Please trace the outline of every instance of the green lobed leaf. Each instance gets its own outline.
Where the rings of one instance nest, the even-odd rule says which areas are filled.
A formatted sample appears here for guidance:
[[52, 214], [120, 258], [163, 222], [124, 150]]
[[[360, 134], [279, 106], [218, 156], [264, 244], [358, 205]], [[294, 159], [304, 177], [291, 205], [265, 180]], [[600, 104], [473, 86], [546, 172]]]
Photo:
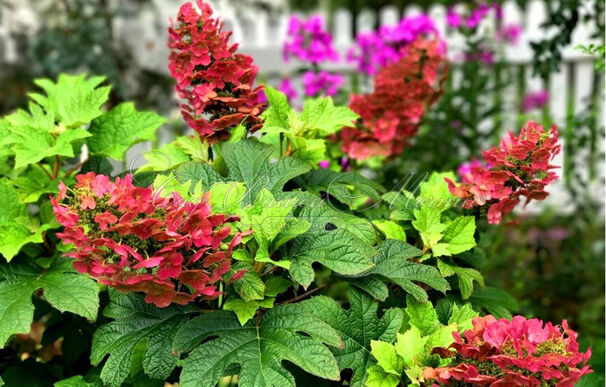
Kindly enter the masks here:
[[9, 128], [10, 135], [5, 138], [3, 143], [10, 144], [11, 148], [15, 155], [15, 168], [19, 168], [36, 163], [48, 157], [59, 156], [74, 157], [73, 143], [77, 141], [92, 136], [89, 132], [81, 128], [66, 130], [58, 134], [54, 135], [44, 129], [28, 127], [14, 126]]
[[353, 126], [354, 121], [358, 119], [359, 115], [345, 106], [335, 106], [331, 97], [321, 97], [313, 99], [306, 99], [303, 109], [300, 115], [300, 120], [304, 122], [307, 129], [318, 131], [321, 136], [326, 136], [334, 133], [347, 126]]
[[161, 125], [165, 123], [165, 119], [153, 112], [139, 111], [135, 109], [134, 103], [130, 102], [126, 102], [117, 106], [107, 113], [93, 120], [90, 126], [89, 130], [93, 137], [88, 140], [89, 148], [92, 154], [99, 154], [107, 156], [117, 160], [122, 160], [127, 149], [136, 143], [147, 140], [153, 140], [155, 137], [155, 132]]
[[103, 315], [114, 320], [102, 326], [94, 333], [91, 354], [91, 361], [93, 365], [98, 365], [109, 355], [103, 366], [100, 377], [107, 386], [120, 386], [129, 375], [134, 363], [138, 362], [148, 376], [157, 379], [166, 379], [177, 365], [179, 357], [172, 349], [172, 341], [177, 331], [188, 319], [189, 314], [197, 309], [193, 307], [174, 305], [164, 308], [158, 308], [151, 304], [146, 303], [142, 295], [134, 293], [123, 294], [110, 288], [110, 304], [104, 309]]
[[270, 158], [273, 151], [273, 147], [258, 142], [252, 139], [249, 139], [234, 143], [227, 143], [222, 146], [222, 155], [229, 171], [228, 180], [242, 182], [246, 183], [248, 190], [247, 201], [254, 202], [258, 193], [264, 188], [271, 192], [275, 196], [282, 192], [283, 185], [290, 180], [306, 172], [310, 169], [310, 165], [302, 161], [292, 157], [283, 157], [273, 163]]
[[484, 279], [479, 271], [471, 268], [465, 268], [450, 264], [442, 260], [438, 260], [438, 267], [443, 276], [447, 277], [456, 274], [459, 279], [459, 289], [464, 300], [468, 299], [471, 295], [474, 288], [473, 283], [474, 281], [478, 282], [484, 288]]
[[506, 318], [511, 319], [512, 315], [511, 311], [517, 311], [518, 306], [514, 299], [507, 293], [499, 289], [492, 287], [487, 287], [481, 288], [475, 287], [472, 294], [468, 300], [475, 306], [484, 309], [497, 318]]
[[55, 83], [48, 79], [37, 79], [33, 82], [45, 91], [46, 95], [35, 93], [30, 93], [29, 97], [42, 106], [47, 112], [52, 113], [57, 120], [67, 127], [76, 127], [88, 123], [103, 113], [101, 108], [108, 99], [109, 93], [111, 88], [108, 86], [99, 87], [99, 85], [105, 81], [105, 77], [100, 76], [87, 78], [86, 74], [81, 74], [76, 76], [61, 74]]
[[243, 327], [232, 312], [219, 311], [197, 317], [184, 324], [178, 331], [174, 341], [174, 347], [180, 351], [191, 351], [184, 361], [180, 381], [182, 387], [196, 386], [213, 387], [232, 365], [240, 364], [239, 385], [245, 387], [295, 386], [295, 379], [282, 365], [282, 361], [286, 360], [301, 368], [308, 373], [330, 380], [338, 380], [340, 376], [336, 360], [326, 345], [341, 347], [343, 344], [336, 331], [327, 324], [307, 311], [304, 307], [298, 304], [278, 306], [268, 311], [258, 322], [249, 320]]
[[437, 330], [441, 326], [436, 312], [431, 302], [418, 302], [409, 296], [407, 295], [405, 312], [409, 317], [409, 324], [418, 328], [420, 332], [423, 336], [428, 336]]
[[348, 290], [348, 297], [350, 306], [348, 310], [342, 309], [333, 299], [323, 296], [314, 297], [302, 303], [308, 311], [324, 321], [337, 331], [344, 343], [344, 348], [331, 348], [341, 370], [351, 369], [353, 373], [350, 386], [363, 386], [366, 378], [365, 373], [367, 368], [373, 364], [370, 354], [372, 340], [393, 341], [403, 321], [403, 315], [400, 309], [389, 309], [379, 318], [377, 314], [379, 303], [353, 287]]
[[67, 311], [95, 321], [99, 304], [97, 283], [90, 278], [75, 271], [69, 259], [62, 259], [53, 263], [49, 269], [43, 269], [35, 265], [19, 264], [0, 265], [0, 344], [4, 344], [11, 335], [19, 333], [26, 333], [30, 331], [30, 325], [33, 319], [34, 307], [32, 300], [32, 294], [42, 288], [42, 297], [54, 307], [62, 312]]
[[476, 242], [474, 238], [474, 234], [476, 229], [475, 221], [475, 217], [471, 216], [459, 216], [448, 223], [443, 233], [443, 237], [442, 241], [447, 244], [448, 255], [455, 255], [471, 249], [476, 246]]
[[371, 258], [375, 266], [364, 274], [364, 276], [376, 277], [396, 284], [419, 301], [427, 301], [427, 293], [418, 285], [413, 282], [421, 282], [435, 289], [444, 293], [450, 288], [447, 281], [443, 278], [435, 267], [409, 261], [410, 258], [421, 256], [421, 251], [410, 245], [404, 242], [391, 239], [387, 239], [377, 248], [378, 254]]
[[373, 266], [371, 259], [375, 252], [371, 245], [357, 238], [353, 238], [347, 230], [341, 228], [334, 230], [311, 230], [291, 241], [288, 245], [285, 255], [288, 260], [292, 261], [289, 271], [293, 279], [306, 288], [310, 285], [314, 278], [313, 262], [318, 262], [339, 274], [350, 275], [360, 274]]

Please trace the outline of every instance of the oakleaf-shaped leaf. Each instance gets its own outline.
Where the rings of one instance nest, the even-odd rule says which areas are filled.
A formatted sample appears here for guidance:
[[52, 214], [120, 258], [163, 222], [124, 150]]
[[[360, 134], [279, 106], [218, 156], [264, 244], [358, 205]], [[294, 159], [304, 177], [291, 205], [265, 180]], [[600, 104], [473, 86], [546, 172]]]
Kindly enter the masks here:
[[355, 120], [360, 116], [345, 106], [335, 106], [331, 97], [321, 97], [313, 99], [307, 99], [300, 116], [300, 120], [304, 122], [307, 130], [317, 130], [321, 136], [326, 136], [334, 133], [346, 126], [352, 126]]
[[86, 276], [76, 272], [68, 259], [61, 259], [52, 264], [50, 268], [45, 270], [35, 265], [17, 264], [0, 265], [0, 344], [3, 345], [11, 335], [19, 333], [28, 333], [33, 319], [34, 307], [32, 300], [32, 294], [42, 288], [42, 297], [58, 310], [72, 312], [91, 320], [95, 320], [99, 303], [98, 294], [98, 286], [95, 281]]
[[344, 343], [344, 348], [332, 348], [333, 352], [341, 370], [351, 369], [353, 374], [350, 384], [352, 386], [363, 386], [366, 378], [365, 373], [367, 368], [374, 363], [370, 354], [372, 340], [379, 340], [389, 342], [393, 341], [403, 321], [403, 315], [400, 309], [388, 309], [380, 319], [377, 315], [378, 303], [365, 294], [354, 288], [350, 288], [348, 295], [350, 306], [348, 310], [342, 309], [333, 299], [323, 296], [315, 297], [302, 303], [307, 309], [311, 313], [322, 319], [339, 333]]
[[[164, 308], [158, 308], [151, 304], [146, 303], [141, 295], [134, 293], [123, 294], [110, 288], [110, 303], [103, 311], [104, 316], [116, 320], [100, 327], [94, 334], [91, 355], [91, 363], [98, 366], [109, 353], [100, 377], [107, 386], [121, 386], [128, 376], [134, 361], [141, 361], [144, 372], [150, 377], [162, 380], [168, 377], [177, 364], [179, 357], [172, 349], [172, 340], [179, 327], [183, 325], [188, 319], [189, 314], [196, 310], [192, 307], [185, 307], [174, 305]], [[135, 356], [138, 351], [142, 351], [142, 357]]]
[[277, 306], [269, 311], [258, 321], [249, 321], [242, 327], [233, 312], [219, 311], [197, 317], [183, 325], [175, 337], [174, 346], [179, 351], [192, 351], [184, 361], [180, 381], [181, 387], [214, 387], [231, 365], [240, 364], [239, 385], [243, 387], [284, 387], [295, 386], [295, 379], [282, 365], [282, 361], [286, 360], [298, 366], [308, 373], [331, 380], [339, 380], [339, 369], [336, 361], [331, 352], [325, 344], [341, 348], [343, 344], [336, 331], [320, 319], [308, 312], [306, 308], [299, 304]]
[[155, 131], [165, 122], [165, 119], [153, 112], [139, 111], [135, 109], [134, 103], [129, 102], [118, 105], [109, 112], [95, 119], [91, 124], [89, 130], [92, 135], [88, 142], [91, 153], [104, 155], [112, 158], [116, 160], [122, 160], [127, 149], [136, 143], [147, 140], [153, 140]]
[[229, 171], [228, 180], [235, 181], [244, 182], [248, 188], [247, 200], [253, 203], [259, 191], [265, 188], [275, 196], [282, 192], [284, 184], [295, 177], [307, 172], [310, 168], [309, 164], [301, 160], [291, 157], [283, 157], [273, 163], [270, 157], [273, 151], [273, 147], [269, 145], [264, 144], [252, 139], [248, 139], [234, 143], [227, 143], [222, 146], [221, 154], [225, 160], [227, 167]]
[[371, 245], [355, 237], [345, 229], [327, 230], [317, 230], [313, 229], [291, 241], [287, 246], [286, 258], [292, 261], [289, 271], [293, 279], [306, 288], [310, 285], [314, 278], [313, 263], [318, 262], [337, 273], [347, 275], [354, 275], [364, 272], [373, 266], [371, 259], [375, 252]]
[[45, 91], [46, 95], [35, 93], [31, 93], [28, 95], [48, 112], [52, 112], [57, 120], [67, 127], [76, 127], [88, 123], [103, 113], [101, 108], [108, 99], [109, 93], [111, 88], [109, 86], [99, 87], [100, 84], [105, 81], [105, 77], [100, 76], [96, 77], [86, 78], [86, 74], [75, 76], [60, 74], [56, 83], [48, 79], [38, 79], [33, 82]]
[[44, 129], [28, 127], [14, 126], [9, 128], [9, 137], [4, 140], [4, 144], [12, 144], [11, 148], [15, 155], [15, 168], [20, 168], [30, 164], [34, 164], [47, 157], [54, 156], [59, 156], [74, 157], [73, 147], [72, 143], [77, 140], [83, 139], [91, 136], [91, 134], [85, 130], [80, 128], [66, 130], [55, 137], [49, 132]]
[[475, 217], [471, 216], [459, 216], [451, 221], [447, 226], [443, 232], [444, 236], [441, 242], [445, 242], [448, 246], [446, 247], [450, 255], [458, 254], [473, 248], [476, 244], [474, 237], [475, 229], [476, 231]]
[[[415, 281], [423, 283], [443, 293], [450, 288], [448, 282], [441, 276], [439, 271], [435, 267], [409, 261], [410, 258], [421, 256], [421, 251], [410, 245], [404, 242], [391, 239], [387, 239], [377, 248], [378, 254], [371, 259], [375, 266], [371, 269], [362, 275], [365, 276], [380, 278], [396, 284], [419, 301], [427, 301], [427, 295], [424, 289], [412, 281]], [[386, 288], [386, 284], [382, 285]]]

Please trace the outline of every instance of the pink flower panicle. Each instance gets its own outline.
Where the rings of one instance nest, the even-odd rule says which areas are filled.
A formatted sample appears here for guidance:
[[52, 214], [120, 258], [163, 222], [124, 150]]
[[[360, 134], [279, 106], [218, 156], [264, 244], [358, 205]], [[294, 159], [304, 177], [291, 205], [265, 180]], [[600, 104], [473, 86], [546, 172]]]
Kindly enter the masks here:
[[356, 46], [350, 49], [347, 56], [348, 61], [356, 64], [358, 71], [371, 75], [375, 75], [379, 70], [388, 64], [394, 63], [401, 59], [406, 52], [405, 47], [420, 38], [430, 39], [439, 36], [438, 31], [432, 19], [426, 15], [403, 17], [396, 26], [382, 26], [379, 30], [371, 32], [359, 34], [356, 38]]
[[317, 64], [327, 61], [335, 62], [339, 60], [339, 54], [333, 47], [331, 34], [324, 29], [322, 19], [319, 15], [315, 15], [307, 20], [302, 20], [295, 16], [290, 17], [288, 24], [286, 40], [283, 47], [283, 57], [286, 62], [292, 56], [302, 61]]
[[177, 82], [175, 89], [180, 98], [185, 101], [181, 106], [183, 116], [188, 125], [211, 143], [227, 139], [230, 135], [227, 129], [242, 123], [251, 131], [259, 129], [262, 125], [258, 116], [265, 108], [260, 99], [261, 87], [252, 88], [257, 72], [257, 67], [253, 65], [253, 60], [250, 56], [236, 53], [237, 44], [228, 45], [231, 32], [222, 31], [223, 24], [212, 16], [212, 10], [208, 4], [198, 0], [197, 4], [200, 14], [191, 3], [182, 4], [175, 25], [169, 28], [169, 47], [171, 51], [169, 59], [169, 70]]
[[551, 170], [557, 167], [549, 163], [560, 152], [561, 147], [558, 141], [558, 133], [555, 124], [548, 133], [541, 125], [530, 121], [521, 130], [517, 138], [511, 131], [506, 135], [499, 146], [484, 151], [483, 155], [487, 165], [483, 166], [479, 163], [475, 163], [467, 168], [463, 168], [463, 183], [458, 185], [449, 179], [445, 178], [452, 194], [464, 200], [463, 207], [469, 209], [476, 207], [488, 207], [487, 217], [489, 223], [500, 223], [504, 214], [509, 214], [520, 201], [521, 196], [526, 198], [526, 204], [533, 200], [544, 200], [549, 194], [544, 190], [547, 185], [557, 179], [557, 175]]
[[[51, 200], [56, 217], [64, 227], [64, 231], [56, 235], [66, 243], [74, 243], [74, 250], [65, 255], [75, 259], [74, 266], [78, 271], [90, 274], [102, 283], [124, 292], [142, 292], [146, 294], [145, 301], [163, 308], [171, 303], [186, 304], [199, 297], [209, 299], [219, 296], [216, 284], [226, 276], [231, 268], [231, 252], [247, 233], [234, 234], [228, 223], [238, 219], [221, 214], [212, 214], [208, 194], [204, 195], [199, 203], [185, 202], [175, 191], [168, 198], [158, 197], [150, 187], [145, 188], [133, 186], [131, 174], [111, 182], [109, 176], [88, 173], [75, 176], [77, 180], [74, 190], [68, 190], [62, 182], [59, 194]], [[236, 273], [230, 280], [238, 278], [242, 274]]]
[[351, 158], [361, 160], [376, 156], [390, 157], [399, 154], [417, 132], [420, 121], [427, 108], [437, 100], [442, 90], [442, 84], [445, 78], [447, 63], [442, 44], [438, 39], [430, 40], [419, 39], [407, 46], [405, 55], [398, 61], [384, 67], [376, 76], [372, 94], [352, 95], [349, 107], [361, 116], [355, 128], [343, 128], [340, 133], [343, 151]]
[[462, 335], [457, 332], [452, 333], [455, 341], [449, 348], [435, 348], [433, 352], [444, 358], [451, 358], [452, 362], [449, 366], [436, 368], [427, 367], [422, 373], [427, 382], [437, 382], [441, 385], [459, 384], [489, 386], [538, 386], [551, 385], [561, 387], [571, 387], [584, 375], [592, 372], [587, 363], [591, 355], [591, 349], [580, 353], [576, 333], [568, 327], [565, 319], [560, 326], [554, 326], [549, 321], [546, 325], [539, 319], [527, 319], [522, 316], [516, 316], [510, 321], [506, 319], [496, 320], [492, 315], [477, 317], [472, 320], [473, 327]]

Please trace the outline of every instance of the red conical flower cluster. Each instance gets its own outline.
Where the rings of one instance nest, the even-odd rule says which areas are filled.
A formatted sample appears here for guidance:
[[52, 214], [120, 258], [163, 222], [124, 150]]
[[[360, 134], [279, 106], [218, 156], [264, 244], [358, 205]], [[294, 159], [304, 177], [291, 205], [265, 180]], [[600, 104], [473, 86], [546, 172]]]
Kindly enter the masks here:
[[[133, 186], [131, 174], [111, 182], [109, 176], [90, 173], [76, 176], [78, 182], [73, 190], [68, 190], [61, 182], [59, 195], [51, 200], [56, 217], [64, 227], [64, 232], [56, 234], [66, 243], [73, 243], [76, 249], [66, 255], [75, 259], [74, 266], [78, 271], [87, 273], [96, 278], [102, 283], [123, 291], [144, 292], [146, 302], [153, 303], [159, 307], [165, 307], [172, 303], [187, 304], [198, 297], [215, 298], [220, 294], [215, 285], [231, 270], [231, 250], [242, 241], [243, 234], [234, 234], [227, 223], [238, 219], [220, 214], [212, 214], [207, 193], [199, 203], [185, 202], [176, 192], [165, 198], [155, 195], [151, 187], [144, 188]], [[243, 273], [237, 273], [227, 280], [237, 280]]]
[[356, 128], [345, 128], [341, 131], [342, 149], [351, 158], [363, 160], [373, 156], [384, 156], [388, 157], [400, 154], [409, 141], [417, 132], [420, 121], [427, 108], [436, 101], [441, 93], [441, 86], [445, 78], [447, 61], [444, 44], [439, 40], [426, 40], [420, 38], [404, 48], [405, 52], [401, 59], [382, 68], [375, 78], [373, 93], [362, 95], [353, 95], [349, 107], [361, 116]]
[[559, 327], [536, 319], [527, 319], [521, 316], [516, 316], [510, 321], [506, 319], [497, 320], [490, 316], [473, 318], [473, 328], [464, 333], [464, 338], [457, 332], [453, 333], [455, 341], [449, 348], [437, 348], [433, 351], [444, 358], [453, 358], [451, 366], [436, 368], [427, 367], [422, 374], [426, 381], [434, 381], [444, 385], [459, 385], [462, 381], [465, 385], [496, 386], [544, 386], [571, 387], [584, 375], [592, 372], [587, 363], [591, 355], [590, 349], [584, 353], [580, 352], [576, 333], [568, 327], [565, 319]]
[[557, 175], [550, 169], [557, 168], [549, 163], [560, 151], [557, 128], [553, 126], [550, 132], [546, 132], [542, 126], [530, 121], [521, 130], [517, 137], [510, 131], [501, 142], [500, 146], [485, 150], [483, 155], [488, 166], [482, 166], [480, 162], [469, 167], [462, 184], [458, 185], [446, 178], [451, 193], [464, 200], [463, 207], [468, 209], [478, 206], [488, 206], [488, 223], [500, 223], [504, 214], [510, 213], [520, 201], [520, 197], [526, 197], [526, 204], [532, 200], [543, 200], [549, 195], [545, 190], [545, 186], [557, 179]]
[[231, 32], [222, 31], [222, 23], [212, 17], [212, 10], [209, 5], [198, 0], [197, 4], [201, 13], [195, 9], [192, 3], [186, 3], [181, 6], [175, 26], [169, 28], [171, 54], [169, 58], [169, 70], [177, 82], [176, 91], [185, 102], [181, 107], [183, 116], [189, 126], [211, 143], [229, 138], [228, 129], [241, 123], [251, 132], [261, 127], [259, 116], [264, 107], [259, 98], [263, 87], [252, 88], [258, 68], [253, 65], [253, 60], [250, 56], [236, 53], [237, 44], [228, 45]]

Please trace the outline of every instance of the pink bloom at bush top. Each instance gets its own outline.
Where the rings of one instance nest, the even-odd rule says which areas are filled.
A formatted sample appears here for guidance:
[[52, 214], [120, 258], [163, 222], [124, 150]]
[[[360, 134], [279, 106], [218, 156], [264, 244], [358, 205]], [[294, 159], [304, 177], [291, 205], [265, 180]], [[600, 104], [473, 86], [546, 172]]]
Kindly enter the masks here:
[[298, 94], [293, 85], [291, 80], [288, 78], [284, 78], [281, 82], [277, 89], [284, 93], [288, 100], [291, 101], [297, 98]]
[[180, 98], [185, 101], [181, 106], [183, 117], [190, 127], [211, 143], [227, 139], [230, 135], [228, 129], [242, 123], [249, 131], [254, 131], [262, 127], [258, 116], [265, 108], [259, 97], [263, 87], [252, 88], [258, 70], [250, 56], [236, 53], [237, 45], [228, 43], [231, 32], [222, 31], [222, 23], [212, 17], [212, 10], [208, 4], [198, 0], [197, 4], [200, 14], [190, 2], [181, 6], [175, 25], [169, 28], [169, 47], [171, 51], [169, 62], [170, 73], [177, 80], [176, 91]]
[[90, 274], [102, 283], [124, 292], [144, 292], [146, 302], [165, 307], [172, 303], [186, 304], [197, 298], [216, 298], [220, 293], [215, 285], [222, 279], [235, 280], [244, 274], [231, 271], [231, 252], [242, 240], [243, 234], [234, 234], [228, 223], [238, 219], [220, 214], [212, 214], [208, 194], [202, 197], [199, 203], [186, 202], [175, 192], [167, 198], [160, 197], [154, 193], [151, 187], [144, 188], [133, 186], [131, 174], [111, 182], [109, 177], [90, 172], [76, 176], [77, 182], [73, 190], [68, 190], [62, 182], [59, 187], [60, 193], [51, 200], [56, 217], [64, 227], [64, 231], [56, 235], [66, 243], [73, 243], [75, 249], [65, 255], [75, 259], [74, 266], [78, 271]]
[[522, 102], [522, 108], [523, 112], [527, 112], [534, 109], [538, 109], [543, 107], [547, 103], [549, 99], [549, 94], [547, 90], [542, 90], [534, 92], [530, 92], [525, 95]]
[[546, 386], [571, 387], [584, 375], [592, 372], [587, 364], [592, 351], [580, 352], [576, 333], [568, 327], [565, 319], [560, 326], [554, 326], [551, 322], [545, 323], [537, 318], [527, 319], [522, 316], [514, 316], [512, 320], [498, 319], [489, 315], [484, 317], [477, 317], [472, 320], [473, 327], [461, 336], [458, 331], [453, 333], [455, 342], [447, 348], [437, 348], [432, 351], [444, 358], [454, 358], [449, 366], [436, 368], [427, 367], [423, 372], [423, 376], [428, 382], [433, 381], [446, 385], [458, 385], [462, 382], [468, 385], [475, 385], [499, 387], [512, 386]]
[[304, 86], [305, 94], [308, 96], [324, 95], [325, 96], [333, 96], [337, 94], [339, 88], [343, 83], [343, 76], [339, 74], [335, 74], [325, 71], [316, 72], [308, 71], [302, 75], [302, 81]]
[[494, 147], [483, 152], [486, 166], [477, 163], [466, 169], [463, 183], [458, 185], [446, 178], [451, 193], [464, 200], [463, 207], [470, 209], [476, 207], [488, 207], [487, 217], [489, 223], [500, 223], [504, 214], [510, 213], [516, 205], [520, 203], [520, 197], [526, 197], [526, 204], [532, 200], [544, 200], [549, 194], [544, 190], [547, 185], [557, 179], [557, 175], [552, 170], [557, 167], [549, 163], [562, 149], [558, 142], [558, 133], [555, 124], [548, 133], [541, 125], [529, 121], [516, 137], [511, 131], [502, 140], [499, 147]]
[[388, 64], [397, 62], [405, 53], [404, 48], [421, 37], [428, 39], [438, 36], [438, 31], [432, 19], [425, 15], [417, 15], [419, 16], [406, 17], [402, 18], [396, 26], [381, 26], [378, 31], [359, 34], [356, 38], [356, 46], [348, 51], [348, 61], [356, 63], [357, 69], [361, 72], [372, 75]]
[[324, 29], [322, 19], [319, 15], [315, 15], [307, 20], [302, 20], [295, 16], [291, 16], [288, 23], [287, 34], [283, 49], [284, 60], [287, 61], [292, 56], [304, 62], [315, 63], [330, 61], [334, 62], [339, 60], [339, 55], [332, 45], [332, 37], [330, 33]]
[[416, 133], [422, 117], [428, 107], [437, 100], [442, 91], [441, 87], [447, 72], [447, 63], [443, 44], [437, 39], [429, 41], [419, 39], [405, 48], [405, 54], [400, 60], [381, 69], [375, 79], [373, 93], [351, 96], [349, 107], [361, 116], [354, 128], [343, 128], [340, 133], [342, 144], [342, 149], [350, 158], [364, 160], [374, 156], [389, 157], [400, 154], [409, 141]]

